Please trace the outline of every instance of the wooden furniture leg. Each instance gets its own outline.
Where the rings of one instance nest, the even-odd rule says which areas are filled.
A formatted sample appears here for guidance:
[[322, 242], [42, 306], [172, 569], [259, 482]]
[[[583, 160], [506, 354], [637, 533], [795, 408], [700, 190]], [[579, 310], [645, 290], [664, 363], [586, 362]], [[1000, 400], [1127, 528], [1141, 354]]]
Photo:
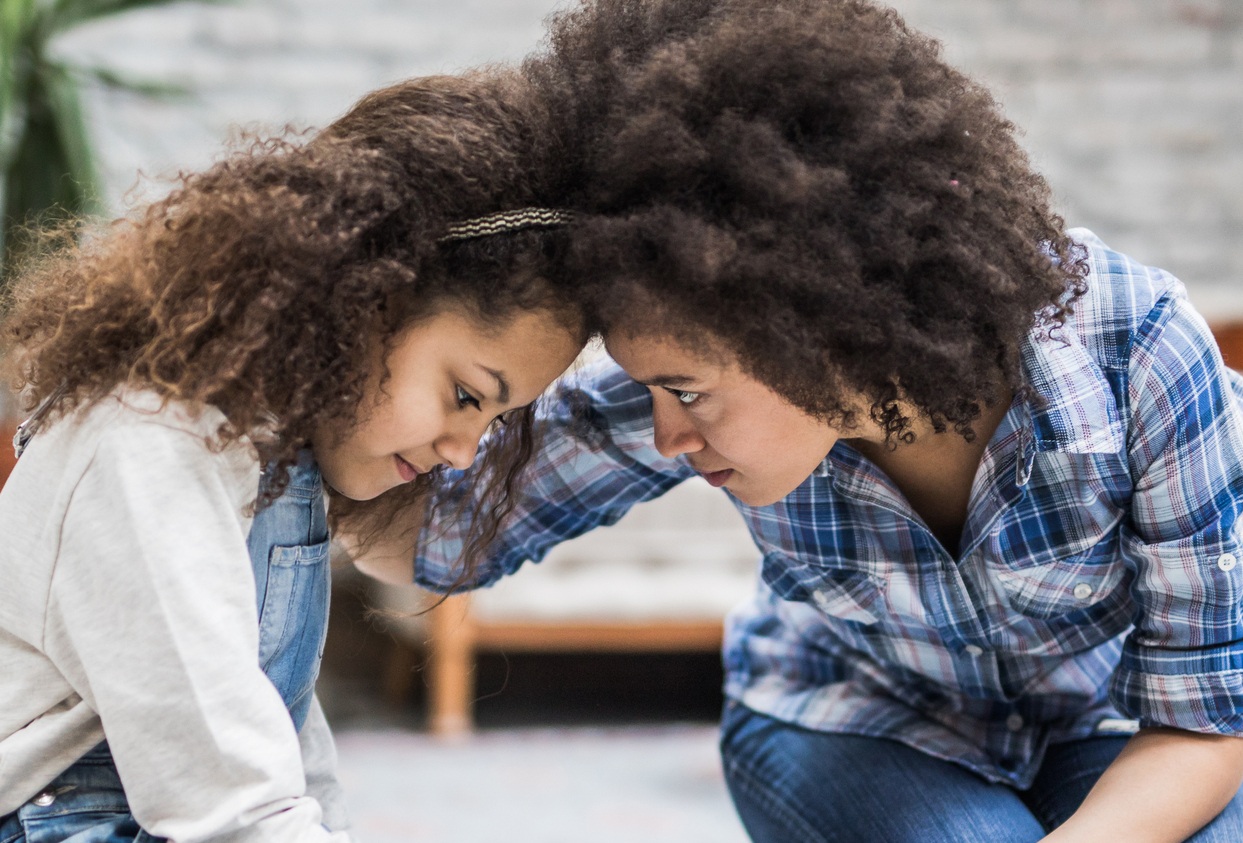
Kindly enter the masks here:
[[469, 595], [456, 595], [450, 597], [430, 612], [431, 634], [430, 639], [431, 649], [428, 666], [430, 673], [429, 726], [434, 734], [442, 736], [459, 735], [471, 731], [474, 690], [474, 630], [469, 614]]

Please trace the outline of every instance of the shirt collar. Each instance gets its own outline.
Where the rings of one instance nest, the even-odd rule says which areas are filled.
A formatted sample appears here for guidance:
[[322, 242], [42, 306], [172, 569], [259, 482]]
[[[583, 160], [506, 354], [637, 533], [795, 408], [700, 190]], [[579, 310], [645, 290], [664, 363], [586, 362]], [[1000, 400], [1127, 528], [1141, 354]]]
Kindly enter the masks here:
[[[1039, 338], [1031, 334], [1024, 342], [1021, 351], [1021, 364], [1025, 380], [1031, 393], [1018, 409], [1022, 416], [1019, 422], [1022, 452], [1018, 462], [1019, 486], [1025, 483], [1030, 472], [1031, 457], [1038, 451], [1059, 451], [1069, 453], [1119, 453], [1125, 445], [1125, 433], [1117, 403], [1106, 375], [1084, 347], [1076, 334], [1064, 331], [1060, 336]], [[832, 455], [831, 451], [813, 472], [813, 476], [823, 478], [833, 476]]]
[[1118, 453], [1125, 447], [1125, 433], [1120, 412], [1107, 376], [1073, 332], [1064, 330], [1051, 337], [1029, 336], [1022, 346], [1021, 363], [1026, 381], [1032, 393], [1026, 403], [1035, 450], [1074, 453]]

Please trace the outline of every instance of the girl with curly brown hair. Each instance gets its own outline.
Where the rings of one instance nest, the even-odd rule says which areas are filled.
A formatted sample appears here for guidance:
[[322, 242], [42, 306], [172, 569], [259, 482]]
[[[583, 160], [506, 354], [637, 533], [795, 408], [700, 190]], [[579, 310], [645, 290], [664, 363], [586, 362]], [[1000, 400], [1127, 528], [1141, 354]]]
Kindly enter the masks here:
[[[611, 362], [562, 387], [524, 495], [479, 579], [489, 581], [695, 475], [729, 492], [763, 554], [757, 593], [727, 621], [723, 766], [740, 815], [755, 841], [1243, 840], [1243, 614], [1243, 379], [1225, 369], [1211, 336], [1173, 276], [1126, 259], [1085, 230], [1066, 231], [992, 96], [941, 60], [937, 43], [907, 28], [895, 12], [860, 0], [587, 0], [555, 21], [548, 51], [526, 67], [585, 140], [581, 203], [596, 212], [575, 225], [572, 266], [594, 283]], [[455, 577], [456, 541], [434, 520], [414, 569], [428, 585]]]
[[24, 452], [0, 496], [0, 582], [0, 838], [9, 843], [146, 840], [345, 841], [330, 737], [312, 694], [327, 622], [329, 563], [325, 489], [333, 499], [332, 521], [361, 529], [395, 506], [421, 500], [438, 469], [470, 466], [484, 430], [499, 426], [500, 449], [484, 458], [471, 540], [486, 546], [532, 446], [530, 405], [581, 349], [586, 329], [575, 291], [558, 270], [563, 213], [542, 207], [559, 176], [547, 116], [515, 74], [416, 79], [372, 94], [306, 144], [272, 140], [189, 177], [170, 196], [42, 261], [21, 277], [3, 329], [4, 346], [34, 412], [15, 444]]

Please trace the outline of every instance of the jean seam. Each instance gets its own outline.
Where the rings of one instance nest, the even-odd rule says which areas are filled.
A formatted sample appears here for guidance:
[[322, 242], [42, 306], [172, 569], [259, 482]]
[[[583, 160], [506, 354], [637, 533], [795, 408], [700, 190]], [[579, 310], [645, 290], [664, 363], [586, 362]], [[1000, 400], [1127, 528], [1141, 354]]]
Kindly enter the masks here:
[[745, 768], [733, 762], [729, 762], [730, 779], [734, 787], [743, 792], [758, 806], [769, 812], [787, 829], [794, 829], [799, 834], [794, 838], [802, 843], [832, 843], [820, 831], [807, 823], [790, 804], [788, 800], [781, 797], [773, 790], [763, 784]]

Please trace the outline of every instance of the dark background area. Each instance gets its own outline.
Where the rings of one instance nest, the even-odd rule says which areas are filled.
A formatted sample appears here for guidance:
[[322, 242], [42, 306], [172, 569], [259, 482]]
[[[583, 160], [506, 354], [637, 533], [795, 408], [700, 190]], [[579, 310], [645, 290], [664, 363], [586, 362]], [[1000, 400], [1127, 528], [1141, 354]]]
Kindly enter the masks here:
[[[480, 730], [531, 726], [608, 725], [672, 722], [716, 722], [720, 712], [722, 669], [717, 653], [484, 653], [476, 661], [475, 722]], [[427, 685], [417, 674], [409, 698], [398, 707], [384, 700], [384, 673], [395, 642], [369, 614], [365, 582], [353, 581], [334, 590], [329, 634], [318, 690], [334, 728], [369, 727], [381, 724], [422, 730], [427, 724]]]

